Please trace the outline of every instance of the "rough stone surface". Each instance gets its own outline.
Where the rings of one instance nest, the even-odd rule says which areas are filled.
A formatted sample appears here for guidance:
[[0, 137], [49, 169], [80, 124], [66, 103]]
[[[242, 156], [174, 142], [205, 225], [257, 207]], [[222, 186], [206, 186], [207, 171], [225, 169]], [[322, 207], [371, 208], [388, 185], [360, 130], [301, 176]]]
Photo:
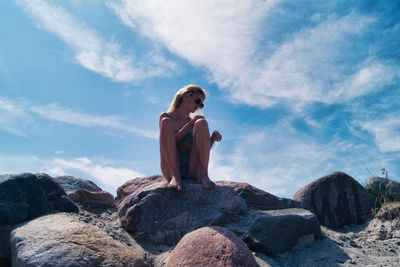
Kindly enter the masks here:
[[89, 180], [81, 178], [77, 178], [72, 176], [56, 176], [58, 177], [54, 177], [54, 179], [64, 190], [66, 192], [72, 191], [80, 189], [84, 189], [90, 191], [101, 191], [103, 190], [99, 187], [93, 182]]
[[316, 214], [321, 224], [330, 227], [337, 228], [341, 228], [347, 225], [359, 224], [363, 222], [366, 217], [370, 214], [374, 204], [374, 200], [371, 194], [356, 181], [351, 177], [344, 173], [340, 172], [335, 172], [327, 176], [321, 178], [309, 184], [297, 191], [294, 197], [294, 200], [299, 201], [303, 208], [310, 210]]
[[400, 183], [381, 177], [373, 177], [368, 180], [365, 187], [375, 198], [375, 205], [378, 207], [382, 204], [387, 201], [400, 201]]
[[11, 257], [10, 238], [10, 234], [14, 227], [15, 226], [11, 226], [7, 225], [8, 226], [0, 226], [0, 267], [7, 266], [11, 266]]
[[264, 191], [260, 189], [249, 184], [245, 183], [226, 181], [217, 181], [216, 184], [222, 186], [228, 186], [233, 188], [238, 195], [245, 199], [248, 206], [253, 209], [260, 210], [272, 210], [294, 208], [300, 208], [300, 203], [296, 201], [290, 199], [284, 198], [280, 198], [274, 195]]
[[76, 214], [59, 213], [38, 218], [14, 230], [11, 234], [11, 240], [12, 260], [13, 266], [116, 266], [145, 266], [144, 261], [127, 246], [111, 238], [108, 234], [93, 226], [80, 222]]
[[166, 183], [161, 176], [152, 176], [145, 178], [139, 178], [129, 181], [118, 189], [116, 201], [119, 212], [119, 218], [123, 227], [134, 234], [136, 239], [143, 242], [151, 241], [157, 244], [174, 245], [181, 239], [183, 235], [201, 227], [215, 225], [222, 225], [218, 223], [228, 220], [232, 217], [245, 213], [248, 209], [246, 202], [235, 193], [233, 189], [227, 186], [217, 186], [210, 190], [203, 189], [203, 186], [193, 181], [187, 180], [183, 180], [183, 190], [179, 192], [170, 189], [166, 187]]
[[274, 257], [278, 254], [283, 253], [290, 250], [297, 245], [301, 246], [303, 241], [306, 239], [311, 239], [310, 243], [322, 237], [319, 221], [315, 215], [309, 211], [302, 209], [295, 208], [295, 209], [278, 210], [253, 213], [252, 223], [248, 231], [242, 238], [252, 251], [260, 252], [270, 256]]
[[63, 189], [51, 177], [46, 174], [38, 174], [22, 173], [24, 174], [12, 175], [0, 175], [0, 225], [14, 225], [31, 219], [47, 213], [64, 211], [69, 212], [78, 212], [78, 208], [66, 195]]
[[392, 220], [400, 218], [400, 202], [389, 202], [383, 205], [375, 216], [375, 218], [378, 218], [384, 221], [385, 220]]
[[212, 267], [219, 266], [240, 266], [253, 267], [257, 266], [254, 256], [245, 243], [229, 230], [222, 227], [203, 227], [185, 235], [179, 242], [173, 251], [167, 263], [167, 267], [194, 266], [208, 266]]
[[79, 202], [83, 204], [87, 204], [95, 206], [104, 206], [115, 207], [115, 202], [114, 198], [110, 193], [102, 191], [97, 191], [95, 192], [89, 191], [85, 189], [80, 189], [76, 190], [67, 192], [68, 197], [75, 202]]

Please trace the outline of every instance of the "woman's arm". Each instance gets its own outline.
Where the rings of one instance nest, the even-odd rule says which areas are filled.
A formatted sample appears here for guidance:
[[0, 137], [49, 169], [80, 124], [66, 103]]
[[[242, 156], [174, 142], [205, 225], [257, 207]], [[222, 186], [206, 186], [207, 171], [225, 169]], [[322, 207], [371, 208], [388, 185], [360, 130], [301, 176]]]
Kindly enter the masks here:
[[175, 140], [177, 144], [186, 136], [189, 131], [193, 129], [195, 122], [199, 119], [205, 118], [203, 116], [197, 115], [182, 127], [175, 136]]

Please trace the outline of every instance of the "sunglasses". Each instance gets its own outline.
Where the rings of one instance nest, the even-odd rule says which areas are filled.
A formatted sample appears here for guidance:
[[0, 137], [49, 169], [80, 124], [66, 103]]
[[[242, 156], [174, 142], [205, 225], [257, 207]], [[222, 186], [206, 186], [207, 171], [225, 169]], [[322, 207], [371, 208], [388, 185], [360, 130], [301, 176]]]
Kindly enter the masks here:
[[194, 101], [195, 104], [200, 107], [201, 110], [204, 106], [204, 104], [202, 103], [200, 98], [196, 98]]

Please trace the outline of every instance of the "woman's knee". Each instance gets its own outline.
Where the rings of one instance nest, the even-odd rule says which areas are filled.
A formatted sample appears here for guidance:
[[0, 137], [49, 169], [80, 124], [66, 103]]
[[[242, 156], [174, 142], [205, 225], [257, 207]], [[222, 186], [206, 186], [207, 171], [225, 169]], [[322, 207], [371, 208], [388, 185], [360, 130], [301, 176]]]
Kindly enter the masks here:
[[194, 129], [195, 131], [201, 129], [208, 129], [208, 125], [207, 121], [203, 118], [202, 119], [196, 120], [195, 124], [194, 125]]

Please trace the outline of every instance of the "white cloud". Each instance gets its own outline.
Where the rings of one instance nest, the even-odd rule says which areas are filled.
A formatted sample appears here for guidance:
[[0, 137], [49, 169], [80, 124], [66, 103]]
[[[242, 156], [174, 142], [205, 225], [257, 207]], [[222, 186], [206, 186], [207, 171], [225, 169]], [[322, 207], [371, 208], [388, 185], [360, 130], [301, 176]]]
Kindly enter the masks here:
[[101, 116], [75, 111], [70, 109], [64, 108], [56, 104], [52, 104], [45, 106], [34, 106], [29, 109], [40, 116], [44, 118], [52, 120], [85, 127], [103, 127], [112, 129], [116, 130], [120, 130], [131, 133], [139, 135], [147, 138], [154, 139], [158, 139], [158, 132], [149, 130], [142, 129], [131, 124], [124, 123], [122, 118], [118, 116]]
[[[303, 10], [285, 10], [284, 1], [263, 1], [259, 0], [227, 2], [223, 0], [217, 1], [183, 1], [174, 0], [163, 2], [152, 0], [144, 0], [134, 1], [122, 0], [117, 4], [111, 4], [116, 13], [126, 25], [140, 31], [146, 36], [164, 45], [172, 52], [184, 58], [194, 65], [206, 67], [211, 74], [211, 79], [221, 87], [229, 91], [234, 101], [264, 107], [272, 105], [279, 99], [288, 101], [319, 101], [327, 103], [343, 102], [368, 93], [392, 82], [399, 75], [399, 71], [378, 61], [368, 52], [368, 45], [365, 41], [371, 27], [376, 22], [376, 18], [358, 14], [354, 12], [344, 16], [315, 14], [313, 24], [295, 24], [298, 30], [289, 35], [280, 43], [273, 39], [271, 34], [286, 26], [270, 17], [274, 12], [287, 17], [287, 23], [296, 23], [294, 15], [307, 17], [311, 15]], [[269, 40], [261, 40], [269, 35]]]
[[52, 33], [69, 45], [74, 52], [76, 61], [84, 67], [90, 70], [98, 73], [113, 80], [121, 82], [127, 82], [136, 80], [140, 80], [155, 76], [163, 75], [175, 67], [174, 63], [167, 61], [160, 56], [147, 59], [143, 62], [137, 61], [134, 55], [122, 52], [121, 45], [114, 41], [107, 41], [102, 38], [99, 33], [91, 29], [83, 22], [76, 19], [60, 6], [53, 6], [45, 1], [39, 0], [17, 0], [18, 4], [29, 13], [30, 13], [39, 25], [39, 27], [44, 29]]
[[147, 130], [142, 128], [136, 127], [131, 123], [125, 122], [127, 119], [120, 116], [101, 116], [78, 111], [63, 107], [57, 104], [53, 104], [38, 106], [25, 101], [16, 102], [5, 98], [0, 98], [0, 128], [20, 136], [26, 136], [23, 130], [27, 123], [33, 121], [32, 115], [37, 115], [42, 118], [84, 127], [101, 127], [113, 130], [122, 131], [151, 139], [158, 139], [158, 131], [152, 130]]
[[21, 128], [24, 123], [31, 120], [30, 116], [24, 110], [20, 108], [18, 103], [15, 103], [5, 98], [0, 98], [0, 129], [21, 137], [25, 137], [27, 136]]
[[117, 188], [122, 185], [127, 181], [135, 178], [142, 177], [146, 175], [128, 168], [119, 168], [108, 166], [104, 166], [97, 164], [93, 162], [89, 159], [84, 157], [85, 158], [76, 158], [72, 160], [67, 160], [58, 158], [54, 158], [52, 162], [55, 165], [50, 169], [48, 171], [49, 173], [55, 175], [64, 175], [72, 171], [78, 171], [83, 173], [87, 175], [87, 177], [91, 177], [98, 181], [105, 187], [104, 190], [109, 191], [114, 194], [115, 194]]
[[42, 160], [36, 156], [32, 155], [25, 155], [7, 154], [3, 152], [0, 152], [0, 174], [13, 174], [27, 172], [35, 173], [45, 169], [45, 166], [47, 166], [47, 161]]
[[383, 152], [400, 152], [400, 114], [393, 114], [381, 120], [375, 120], [362, 123], [361, 124], [362, 127], [373, 135], [379, 148]]

